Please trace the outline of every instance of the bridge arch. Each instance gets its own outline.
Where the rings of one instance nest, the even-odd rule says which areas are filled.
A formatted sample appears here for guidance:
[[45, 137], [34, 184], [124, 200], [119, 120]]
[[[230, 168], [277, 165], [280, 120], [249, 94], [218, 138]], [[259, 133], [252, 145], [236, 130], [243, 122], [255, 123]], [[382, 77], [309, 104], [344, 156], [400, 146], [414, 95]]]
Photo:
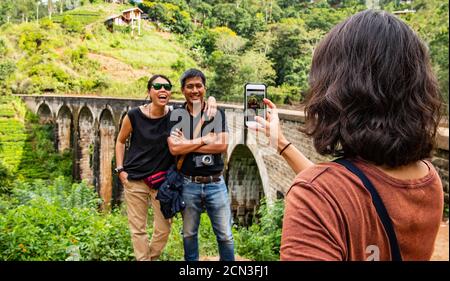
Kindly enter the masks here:
[[56, 124], [57, 126], [56, 131], [57, 135], [56, 140], [59, 153], [65, 150], [72, 148], [73, 124], [73, 118], [71, 110], [65, 103], [59, 107], [56, 119]]
[[263, 161], [259, 156], [252, 151], [252, 147], [241, 144], [237, 144], [229, 150], [228, 157], [226, 175], [227, 185], [229, 190], [232, 212], [235, 219], [241, 224], [250, 225], [259, 205], [260, 201], [268, 192], [268, 188], [269, 188], [267, 180], [264, 176], [267, 172], [267, 170]]
[[52, 111], [50, 106], [44, 101], [42, 101], [37, 107], [36, 113], [39, 117], [39, 122], [44, 124], [49, 123], [53, 123], [54, 120]]
[[93, 184], [93, 178], [94, 180], [93, 172], [94, 150], [95, 137], [94, 116], [90, 108], [85, 105], [79, 110], [78, 125], [78, 153], [77, 157], [80, 176], [81, 179], [86, 179], [88, 184]]
[[122, 112], [120, 115], [120, 119], [118, 125], [119, 131], [122, 126], [123, 121], [125, 117], [127, 114], [127, 112]]
[[112, 195], [113, 177], [112, 168], [115, 149], [115, 143], [116, 127], [115, 127], [113, 114], [111, 110], [106, 107], [101, 113], [99, 119], [99, 126], [98, 130], [99, 138], [99, 181], [99, 193], [104, 202], [104, 206], [109, 206], [111, 202]]
[[113, 122], [113, 124], [115, 124], [114, 111], [114, 110], [109, 104], [105, 104], [103, 109], [99, 109], [97, 112], [100, 114], [96, 117], [97, 120], [101, 120], [102, 116], [104, 117], [106, 111], [108, 111]]

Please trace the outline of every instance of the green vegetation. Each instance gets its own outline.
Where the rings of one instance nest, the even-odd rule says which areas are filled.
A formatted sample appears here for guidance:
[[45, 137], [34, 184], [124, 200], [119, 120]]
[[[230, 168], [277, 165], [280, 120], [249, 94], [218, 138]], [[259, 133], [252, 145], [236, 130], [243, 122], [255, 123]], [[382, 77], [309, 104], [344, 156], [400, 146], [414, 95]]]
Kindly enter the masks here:
[[262, 198], [257, 215], [258, 219], [249, 228], [241, 227], [233, 234], [236, 242], [236, 252], [240, 255], [256, 261], [276, 261], [280, 259], [280, 253], [281, 233], [284, 208], [284, 200], [276, 200], [271, 207], [268, 207], [266, 202]]
[[[0, 260], [25, 261], [23, 260], [46, 261], [76, 260], [85, 261], [121, 261], [134, 260], [125, 207], [118, 208], [109, 213], [103, 213], [97, 210], [100, 200], [92, 188], [83, 183], [72, 183], [67, 178], [59, 177], [51, 181], [36, 180], [28, 184], [17, 180], [10, 196], [0, 196]], [[236, 246], [236, 254], [252, 260], [278, 260], [281, 233], [282, 203], [277, 203], [275, 211], [269, 215], [265, 206], [262, 212], [261, 227], [255, 224], [248, 230], [244, 228], [233, 229]], [[159, 260], [183, 260], [182, 220], [179, 215], [173, 220], [172, 229], [168, 243]], [[209, 219], [206, 214], [202, 214], [199, 232], [199, 245], [200, 256], [218, 256], [217, 243]], [[152, 221], [153, 211], [149, 208], [149, 221]], [[153, 232], [151, 224], [149, 225], [148, 234]]]
[[[131, 35], [131, 28], [116, 29], [114, 34], [107, 30], [103, 20], [112, 14], [120, 14], [122, 10], [132, 6], [101, 3], [82, 6], [55, 16], [51, 20], [47, 18], [34, 22], [23, 23], [18, 25], [6, 24], [1, 27], [0, 36], [0, 57], [5, 58], [0, 64], [0, 85], [3, 93], [27, 94], [49, 93], [92, 94], [110, 96], [145, 97], [147, 78], [154, 73], [165, 73], [176, 83], [180, 74], [185, 68], [197, 66], [188, 55], [188, 51], [177, 42], [173, 35], [156, 32], [153, 24], [142, 21], [141, 36], [137, 36], [137, 30]], [[175, 89], [175, 97], [181, 98], [179, 91]]]
[[[209, 93], [224, 101], [242, 102], [242, 86], [249, 81], [266, 83], [269, 87], [269, 98], [280, 104], [299, 104], [308, 88], [307, 80], [313, 50], [318, 41], [337, 23], [358, 11], [365, 9], [364, 1], [352, 0], [305, 1], [291, 0], [174, 0], [144, 1], [138, 6], [149, 15], [150, 21], [142, 21], [141, 34], [130, 26], [115, 27], [111, 33], [104, 24], [107, 17], [133, 6], [108, 4], [100, 0], [83, 0], [80, 7], [70, 7], [62, 1], [56, 1], [50, 20], [47, 7], [32, 0], [1, 0], [0, 5], [0, 260], [134, 260], [124, 204], [109, 213], [99, 211], [101, 201], [93, 187], [83, 183], [73, 183], [71, 178], [72, 162], [71, 150], [60, 154], [55, 151], [52, 124], [40, 125], [37, 116], [27, 111], [23, 103], [11, 94], [35, 94], [48, 93], [71, 94], [92, 94], [108, 96], [145, 97], [147, 79], [151, 74], [160, 73], [168, 75], [174, 84], [174, 98], [181, 98], [178, 82], [180, 74], [189, 67], [199, 67], [207, 73]], [[448, 105], [448, 2], [443, 0], [415, 0], [411, 5], [401, 4], [397, 1], [382, 0], [380, 8], [391, 11], [414, 9], [416, 13], [406, 13], [398, 15], [418, 32], [429, 48], [445, 101]], [[236, 243], [236, 254], [252, 260], [279, 260], [279, 255], [283, 202], [278, 200], [270, 209], [263, 201], [254, 224], [248, 227], [234, 227], [233, 232]], [[183, 260], [181, 217], [174, 219], [168, 244], [160, 260]], [[201, 218], [199, 241], [201, 256], [218, 256], [217, 245], [209, 220], [204, 213]], [[444, 212], [448, 218], [448, 203]], [[149, 209], [149, 222], [153, 214]]]
[[[449, 96], [449, 35], [448, 31], [449, 27], [449, 1], [431, 0], [415, 0], [411, 6], [412, 9], [417, 10], [416, 13], [401, 15], [401, 18], [405, 20], [413, 29], [417, 31], [420, 36], [428, 45], [434, 69], [437, 74], [442, 94], [445, 102], [448, 106]], [[407, 6], [403, 8], [408, 8]]]
[[31, 181], [35, 179], [50, 179], [60, 176], [71, 177], [72, 162], [70, 150], [61, 155], [55, 152], [53, 137], [53, 126], [48, 124], [43, 126], [38, 123], [38, 117], [26, 110], [25, 106], [19, 98], [8, 96], [0, 96], [0, 165], [2, 172], [0, 175], [0, 193], [9, 191], [12, 185], [12, 179], [19, 179], [25, 181]]
[[67, 178], [59, 177], [52, 181], [36, 180], [28, 184], [18, 180], [10, 196], [3, 196], [0, 200], [0, 244], [1, 260], [38, 260], [42, 261], [51, 260], [132, 260], [133, 256], [126, 217], [115, 212], [108, 214], [103, 214], [97, 211], [98, 197], [94, 190], [83, 183], [73, 184]]
[[[267, 0], [263, 1], [245, 0], [144, 0], [138, 5], [148, 16], [149, 20], [143, 20], [140, 34], [129, 26], [114, 26], [112, 34], [103, 23], [107, 18], [133, 6], [129, 4], [114, 5], [99, 1], [81, 1], [79, 7], [73, 7], [62, 1], [55, 2], [51, 19], [46, 18], [48, 10], [45, 4], [40, 4], [41, 13], [39, 23], [30, 21], [36, 17], [36, 5], [30, 0], [20, 0], [19, 9], [22, 14], [12, 8], [12, 0], [4, 0], [0, 6], [0, 24], [5, 23], [0, 29], [0, 85], [3, 92], [31, 94], [47, 92], [58, 93], [81, 93], [111, 96], [144, 97], [146, 89], [146, 81], [151, 74], [160, 73], [168, 75], [175, 84], [174, 97], [181, 98], [177, 82], [180, 74], [189, 67], [199, 67], [208, 74], [209, 93], [224, 101], [242, 102], [242, 86], [249, 81], [266, 83], [269, 87], [269, 97], [278, 103], [299, 104], [308, 88], [308, 76], [313, 50], [318, 41], [336, 24], [351, 15], [366, 8], [365, 1], [353, 0], [332, 0], [313, 1]], [[433, 65], [439, 79], [444, 99], [448, 104], [448, 2], [443, 0], [415, 0], [410, 4], [403, 4], [396, 0], [382, 0], [380, 8], [393, 12], [407, 9], [417, 11], [398, 15], [419, 33], [430, 49]], [[23, 18], [29, 18], [29, 23], [15, 24], [7, 23], [7, 17], [14, 18], [16, 22]], [[73, 60], [72, 51], [83, 49], [82, 55]]]
[[[0, 260], [32, 260], [36, 261], [61, 260], [133, 260], [134, 258], [126, 215], [126, 205], [122, 204], [109, 213], [100, 211], [101, 201], [93, 186], [88, 186], [85, 182], [73, 183], [71, 177], [71, 152], [67, 151], [61, 155], [56, 152], [53, 143], [53, 126], [39, 124], [37, 116], [27, 111], [24, 104], [19, 98], [8, 96], [0, 96], [0, 246]], [[241, 227], [234, 228], [233, 232], [236, 243], [236, 254], [248, 259], [259, 260], [278, 260], [281, 231], [283, 204], [279, 200], [271, 210], [263, 202], [258, 215], [258, 224], [254, 224], [248, 229]], [[183, 260], [182, 221], [179, 215], [173, 219], [172, 231], [168, 243], [160, 259], [165, 260]], [[218, 256], [217, 243], [207, 214], [202, 214], [199, 235], [200, 256]], [[153, 210], [149, 208], [149, 222], [152, 222]], [[153, 232], [151, 223], [148, 230], [149, 236]]]
[[62, 23], [64, 27], [64, 25], [70, 20], [71, 20], [73, 25], [79, 25], [81, 28], [87, 25], [95, 22], [101, 19], [102, 14], [99, 12], [80, 9], [79, 9], [75, 11], [68, 11], [63, 14], [64, 15], [59, 15], [52, 17], [52, 20], [57, 23]]

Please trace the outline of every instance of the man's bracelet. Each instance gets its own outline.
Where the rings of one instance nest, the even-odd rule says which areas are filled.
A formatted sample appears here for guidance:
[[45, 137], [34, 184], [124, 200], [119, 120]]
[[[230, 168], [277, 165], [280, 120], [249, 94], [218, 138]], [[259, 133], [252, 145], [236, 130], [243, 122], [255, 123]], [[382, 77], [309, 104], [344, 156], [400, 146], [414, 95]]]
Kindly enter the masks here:
[[282, 155], [282, 153], [293, 143], [289, 142], [280, 152], [279, 154]]

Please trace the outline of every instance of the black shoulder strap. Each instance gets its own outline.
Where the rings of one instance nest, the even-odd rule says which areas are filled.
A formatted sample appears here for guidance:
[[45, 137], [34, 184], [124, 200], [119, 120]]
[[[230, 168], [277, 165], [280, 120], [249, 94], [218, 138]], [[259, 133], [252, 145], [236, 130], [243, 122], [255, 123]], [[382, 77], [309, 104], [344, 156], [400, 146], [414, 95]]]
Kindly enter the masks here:
[[373, 185], [363, 172], [350, 161], [346, 159], [340, 158], [333, 161], [342, 165], [354, 174], [359, 177], [366, 189], [371, 193], [372, 201], [381, 220], [389, 239], [392, 259], [394, 261], [402, 261], [402, 259], [395, 232], [393, 227], [392, 222], [386, 209], [378, 193]]

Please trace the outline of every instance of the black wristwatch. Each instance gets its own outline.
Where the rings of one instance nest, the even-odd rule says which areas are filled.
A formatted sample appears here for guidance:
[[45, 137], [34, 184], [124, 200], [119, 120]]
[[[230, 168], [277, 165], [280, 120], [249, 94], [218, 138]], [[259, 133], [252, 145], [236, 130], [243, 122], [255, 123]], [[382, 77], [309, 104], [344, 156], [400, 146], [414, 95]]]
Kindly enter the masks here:
[[124, 172], [124, 167], [118, 167], [114, 169], [115, 172], [118, 176], [123, 170]]

